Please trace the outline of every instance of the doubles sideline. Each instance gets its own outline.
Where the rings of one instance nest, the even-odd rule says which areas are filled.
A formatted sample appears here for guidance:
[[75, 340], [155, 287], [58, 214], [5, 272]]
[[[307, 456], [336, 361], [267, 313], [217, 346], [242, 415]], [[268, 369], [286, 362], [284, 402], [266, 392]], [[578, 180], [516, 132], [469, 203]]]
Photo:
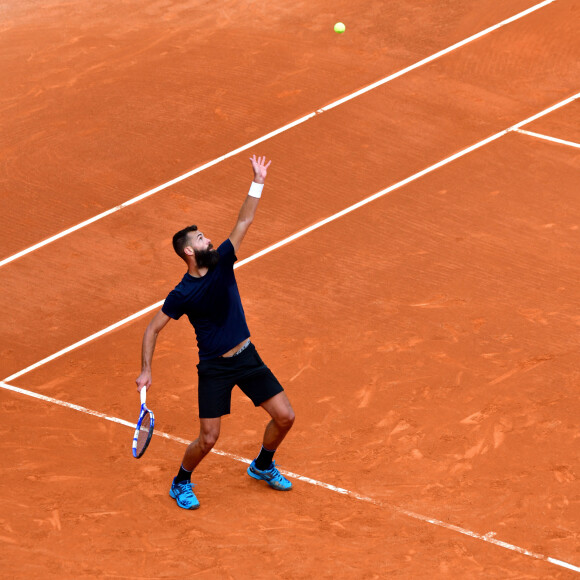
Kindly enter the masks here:
[[[572, 564], [510, 544], [495, 538], [495, 531], [482, 534], [433, 518], [383, 502], [361, 494], [295, 473], [281, 470], [283, 474], [293, 479], [326, 489], [379, 507], [388, 509], [416, 520], [427, 523], [479, 540], [504, 548], [535, 559], [547, 561], [553, 564], [580, 573], [580, 568]], [[118, 424], [135, 429], [135, 424], [91, 409], [20, 388], [0, 381], [1, 388], [38, 399]], [[214, 448], [211, 452], [249, 465], [251, 460], [238, 455], [218, 450]], [[154, 435], [189, 446], [190, 441], [164, 432], [154, 431]]]
[[[510, 132], [518, 132], [520, 128], [556, 110], [569, 104], [580, 97], [580, 92], [512, 126], [474, 144], [386, 188], [336, 213], [273, 244], [245, 259], [241, 260], [235, 264], [234, 268], [241, 267], [310, 233], [376, 200], [432, 172], [504, 136]], [[162, 306], [163, 301], [159, 301], [51, 355], [5, 378], [6, 382], [12, 381], [47, 363], [119, 328]]]
[[125, 202], [90, 218], [0, 261], [0, 267], [39, 249], [53, 242], [134, 204], [211, 167], [225, 160], [251, 148], [298, 125], [302, 124], [316, 116], [328, 111], [431, 62], [486, 35], [526, 16], [558, 0], [544, 0], [544, 1], [475, 34], [407, 67], [329, 104], [261, 137], [233, 150], [186, 173], [154, 188]]

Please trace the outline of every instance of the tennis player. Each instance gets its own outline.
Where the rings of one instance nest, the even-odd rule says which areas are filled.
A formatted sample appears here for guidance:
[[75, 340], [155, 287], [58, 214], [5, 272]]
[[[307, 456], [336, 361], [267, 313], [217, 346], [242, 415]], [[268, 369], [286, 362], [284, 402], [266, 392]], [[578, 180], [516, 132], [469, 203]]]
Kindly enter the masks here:
[[197, 509], [200, 504], [192, 490], [191, 473], [214, 446], [220, 434], [221, 417], [230, 413], [231, 391], [237, 384], [256, 406], [261, 406], [272, 418], [266, 427], [260, 452], [246, 471], [252, 478], [266, 481], [274, 490], [291, 490], [292, 484], [277, 469], [273, 456], [295, 421], [293, 409], [281, 385], [269, 368], [264, 364], [252, 342], [246, 320], [233, 270], [237, 252], [254, 218], [271, 161], [253, 155], [251, 160], [254, 176], [248, 195], [243, 203], [235, 227], [228, 238], [215, 250], [209, 239], [193, 225], [176, 233], [173, 238], [174, 249], [187, 265], [188, 270], [179, 284], [168, 295], [161, 309], [150, 322], [144, 334], [142, 348], [142, 370], [136, 381], [138, 390], [151, 387], [152, 379], [151, 367], [157, 336], [172, 318], [176, 320], [186, 313], [195, 330], [199, 352], [198, 377], [198, 397], [200, 424], [199, 437], [189, 445], [185, 452], [180, 469], [170, 488], [170, 496], [176, 500], [178, 506], [185, 509]]

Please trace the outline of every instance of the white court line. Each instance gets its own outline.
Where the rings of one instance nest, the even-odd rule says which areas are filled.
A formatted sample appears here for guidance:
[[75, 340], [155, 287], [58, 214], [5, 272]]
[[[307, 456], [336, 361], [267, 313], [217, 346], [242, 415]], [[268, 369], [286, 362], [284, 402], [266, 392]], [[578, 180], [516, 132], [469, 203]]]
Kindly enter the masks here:
[[[364, 495], [292, 472], [281, 470], [283, 474], [291, 478], [372, 504], [380, 507], [389, 509], [402, 515], [452, 531], [479, 540], [507, 549], [532, 558], [546, 561], [558, 566], [563, 567], [576, 572], [580, 572], [580, 568], [572, 564], [531, 551], [497, 539], [494, 532], [482, 534], [398, 507]], [[82, 406], [70, 403], [17, 387], [0, 381], [1, 388], [38, 399], [67, 408], [135, 429], [135, 424]], [[250, 464], [252, 460], [234, 454], [214, 449], [211, 451], [218, 455], [226, 457], [245, 464]], [[154, 431], [154, 435], [189, 446], [190, 441], [164, 432]]]
[[494, 31], [528, 15], [558, 0], [546, 0], [475, 34], [403, 69], [342, 98], [333, 102], [290, 123], [196, 168], [102, 213], [84, 221], [0, 261], [0, 267], [43, 247], [76, 231], [104, 218], [188, 178], [225, 160], [251, 148], [269, 139], [355, 98], [406, 74], [480, 38]]
[[[580, 98], [580, 92], [505, 130], [501, 131], [434, 164], [342, 210], [308, 227], [303, 229], [235, 264], [236, 269], [292, 242], [386, 195], [466, 155], [471, 152], [484, 146], [521, 127], [570, 103], [576, 99]], [[162, 306], [164, 301], [160, 301], [83, 339], [3, 379], [8, 382], [14, 380], [31, 371], [100, 337]]]
[[523, 134], [540, 139], [580, 149], [580, 143], [577, 143], [537, 133], [520, 129], [515, 129], [516, 132]]

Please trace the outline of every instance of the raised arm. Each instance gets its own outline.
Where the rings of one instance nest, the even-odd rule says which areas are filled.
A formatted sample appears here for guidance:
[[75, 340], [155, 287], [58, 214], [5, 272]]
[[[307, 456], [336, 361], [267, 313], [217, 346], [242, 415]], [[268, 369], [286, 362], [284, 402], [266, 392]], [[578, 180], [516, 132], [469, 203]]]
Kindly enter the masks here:
[[253, 220], [260, 199], [263, 186], [271, 161], [266, 162], [266, 158], [253, 155], [250, 159], [254, 173], [254, 179], [247, 197], [241, 207], [235, 227], [229, 237], [236, 252], [237, 252]]
[[136, 380], [138, 392], [143, 388], [148, 389], [152, 382], [152, 375], [151, 366], [157, 338], [159, 333], [171, 319], [168, 315], [159, 310], [148, 325], [143, 337], [142, 350], [142, 366], [141, 373]]

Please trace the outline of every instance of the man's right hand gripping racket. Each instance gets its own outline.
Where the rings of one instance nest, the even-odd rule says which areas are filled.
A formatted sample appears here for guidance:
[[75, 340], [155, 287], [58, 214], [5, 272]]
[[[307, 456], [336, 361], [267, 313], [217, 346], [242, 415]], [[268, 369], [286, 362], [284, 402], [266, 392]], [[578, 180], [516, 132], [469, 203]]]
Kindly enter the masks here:
[[151, 440], [154, 429], [154, 414], [146, 405], [146, 396], [147, 390], [144, 385], [140, 392], [141, 402], [141, 409], [134, 436], [132, 447], [132, 453], [135, 458], [140, 458], [145, 452]]

